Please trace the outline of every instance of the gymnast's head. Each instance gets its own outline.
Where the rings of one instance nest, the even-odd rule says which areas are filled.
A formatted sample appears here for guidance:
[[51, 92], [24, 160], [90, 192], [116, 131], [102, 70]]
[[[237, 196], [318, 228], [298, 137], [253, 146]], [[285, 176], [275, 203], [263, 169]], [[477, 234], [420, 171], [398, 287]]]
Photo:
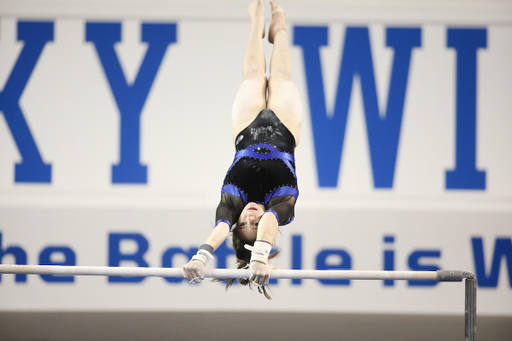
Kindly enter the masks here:
[[265, 211], [265, 207], [261, 204], [251, 202], [246, 205], [241, 213], [236, 226], [236, 232], [240, 238], [248, 241], [255, 242], [256, 238], [259, 222]]
[[248, 263], [250, 262], [251, 252], [244, 247], [245, 244], [253, 245], [256, 239], [259, 222], [265, 211], [265, 207], [261, 204], [250, 202], [244, 207], [236, 224], [233, 226], [232, 233], [233, 246], [236, 252], [237, 259], [242, 260]]

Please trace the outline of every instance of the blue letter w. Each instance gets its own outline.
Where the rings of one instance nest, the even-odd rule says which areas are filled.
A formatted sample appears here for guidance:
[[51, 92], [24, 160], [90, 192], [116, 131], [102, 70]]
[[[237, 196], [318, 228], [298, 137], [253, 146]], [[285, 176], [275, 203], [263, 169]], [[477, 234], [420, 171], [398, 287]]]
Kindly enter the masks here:
[[497, 287], [502, 258], [505, 258], [508, 270], [509, 284], [512, 289], [512, 239], [508, 238], [497, 238], [495, 242], [495, 246], [491, 264], [491, 268], [489, 272], [486, 271], [482, 238], [472, 238], [473, 252], [476, 274], [478, 286], [483, 287]]
[[381, 117], [379, 110], [368, 29], [364, 27], [347, 27], [346, 32], [333, 116], [327, 114], [322, 75], [319, 47], [327, 45], [328, 27], [294, 27], [294, 44], [301, 46], [303, 50], [305, 70], [313, 132], [318, 176], [320, 187], [336, 187], [338, 179], [350, 100], [354, 76], [359, 76], [361, 83], [374, 183], [374, 188], [392, 188], [408, 77], [412, 48], [421, 46], [421, 28], [387, 28], [386, 32], [387, 46], [394, 48], [394, 58], [390, 81], [386, 112]]
[[120, 113], [120, 162], [112, 167], [112, 183], [147, 183], [147, 167], [140, 164], [140, 116], [146, 100], [167, 48], [169, 44], [176, 42], [176, 24], [152, 24], [146, 23], [142, 24], [142, 41], [148, 43], [148, 48], [133, 85], [128, 84], [125, 77], [115, 51], [114, 44], [121, 40], [121, 24], [115, 23], [86, 23], [86, 40], [94, 43]]

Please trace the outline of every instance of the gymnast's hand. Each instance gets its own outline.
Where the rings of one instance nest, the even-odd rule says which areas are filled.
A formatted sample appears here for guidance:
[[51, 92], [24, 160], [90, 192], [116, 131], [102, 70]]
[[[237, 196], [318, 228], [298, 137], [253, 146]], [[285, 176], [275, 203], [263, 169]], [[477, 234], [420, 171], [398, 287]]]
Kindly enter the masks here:
[[278, 266], [274, 265], [266, 264], [256, 261], [252, 261], [250, 265], [250, 269], [251, 273], [250, 282], [258, 286], [268, 285], [270, 276], [270, 272], [273, 270], [278, 269]]
[[206, 265], [201, 261], [199, 260], [191, 260], [191, 261], [182, 267], [184, 275], [189, 281], [189, 283], [193, 284], [202, 282], [204, 280], [203, 271]]

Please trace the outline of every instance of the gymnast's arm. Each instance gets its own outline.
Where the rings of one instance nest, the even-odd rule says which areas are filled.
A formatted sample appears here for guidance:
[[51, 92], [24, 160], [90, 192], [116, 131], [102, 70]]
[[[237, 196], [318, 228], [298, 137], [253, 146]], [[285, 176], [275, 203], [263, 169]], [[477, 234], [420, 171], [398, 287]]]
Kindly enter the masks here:
[[[280, 225], [285, 225], [292, 221], [294, 216], [294, 208], [296, 200], [294, 196], [284, 196], [271, 199], [268, 209], [262, 217], [259, 223], [255, 247], [264, 247], [269, 254]], [[251, 260], [250, 268], [251, 272], [251, 276], [250, 281], [260, 285], [267, 285], [270, 277], [270, 271], [277, 267], [267, 264], [266, 260]]]
[[257, 240], [262, 240], [271, 244], [273, 243], [279, 227], [280, 226], [288, 224], [294, 219], [294, 209], [296, 200], [295, 197], [290, 195], [291, 196], [281, 196], [272, 198], [269, 202], [267, 210], [260, 221], [258, 229]]
[[241, 198], [225, 193], [223, 193], [219, 204], [216, 211], [216, 219], [217, 223], [215, 227], [201, 246], [197, 254], [192, 258], [190, 262], [183, 266], [183, 271], [186, 278], [190, 281], [201, 282], [204, 278], [202, 271], [211, 258], [213, 260], [213, 253], [225, 240], [229, 234], [232, 224], [237, 221], [244, 204]]

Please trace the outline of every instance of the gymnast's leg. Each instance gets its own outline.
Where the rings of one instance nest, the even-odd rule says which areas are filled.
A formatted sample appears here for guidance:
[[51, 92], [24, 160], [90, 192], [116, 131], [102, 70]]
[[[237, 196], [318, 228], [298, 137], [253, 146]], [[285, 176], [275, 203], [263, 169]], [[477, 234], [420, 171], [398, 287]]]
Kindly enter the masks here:
[[298, 145], [300, 137], [299, 132], [302, 121], [302, 107], [299, 92], [297, 88], [291, 81], [291, 75], [292, 67], [285, 23], [285, 14], [281, 7], [273, 1], [271, 1], [272, 11], [272, 22], [270, 26], [268, 38], [270, 42], [274, 44], [270, 65], [270, 76], [268, 80], [268, 102], [267, 107], [273, 111], [290, 131], [295, 138], [296, 145]]
[[266, 72], [266, 64], [262, 41], [265, 32], [264, 11], [262, 0], [255, 0], [248, 6], [248, 11], [251, 22], [251, 30], [243, 61], [243, 71], [244, 81], [240, 86], [236, 95], [232, 110], [233, 135], [233, 139], [254, 120], [260, 111], [266, 108], [266, 89], [267, 85]]

